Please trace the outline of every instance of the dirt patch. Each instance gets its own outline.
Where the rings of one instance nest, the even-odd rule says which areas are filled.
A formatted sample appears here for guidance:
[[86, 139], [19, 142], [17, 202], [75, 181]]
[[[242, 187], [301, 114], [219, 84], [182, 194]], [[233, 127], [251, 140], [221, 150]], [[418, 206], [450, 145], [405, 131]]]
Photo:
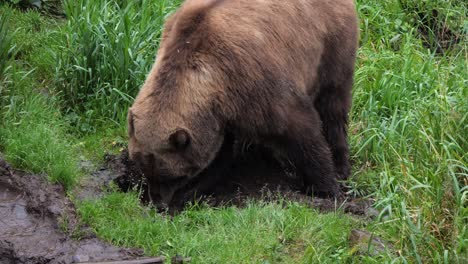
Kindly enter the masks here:
[[[202, 202], [214, 207], [232, 205], [243, 207], [249, 200], [256, 200], [272, 202], [283, 200], [298, 202], [322, 211], [333, 211], [341, 208], [347, 213], [368, 218], [378, 217], [379, 212], [372, 207], [373, 201], [357, 197], [345, 197], [340, 201], [318, 198], [305, 195], [301, 192], [302, 185], [301, 181], [294, 173], [293, 168], [285, 169], [260, 149], [255, 149], [238, 156], [226, 174], [220, 179], [218, 178], [214, 188], [200, 192], [196, 187], [198, 182], [207, 179], [200, 179], [193, 182], [184, 189], [177, 192], [173, 201], [168, 205], [156, 205], [161, 210], [174, 214], [183, 210], [187, 204], [195, 201]], [[141, 194], [141, 200], [145, 203], [152, 201], [149, 195], [147, 183], [129, 159], [127, 150], [116, 156], [109, 156], [107, 162], [109, 168], [115, 177], [113, 181], [122, 191], [139, 190]]]
[[[71, 201], [65, 197], [62, 186], [48, 184], [41, 176], [29, 174], [16, 170], [11, 169], [5, 161], [0, 158], [0, 264], [27, 263], [74, 263], [90, 261], [125, 260], [135, 259], [143, 254], [140, 250], [127, 249], [114, 247], [99, 240], [84, 226], [80, 225]], [[80, 235], [80, 240], [72, 238], [77, 230]]]

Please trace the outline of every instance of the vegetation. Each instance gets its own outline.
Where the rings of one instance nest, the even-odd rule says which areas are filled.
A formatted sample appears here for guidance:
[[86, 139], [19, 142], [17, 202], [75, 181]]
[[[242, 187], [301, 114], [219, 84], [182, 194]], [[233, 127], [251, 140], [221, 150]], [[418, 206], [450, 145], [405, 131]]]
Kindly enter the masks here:
[[63, 32], [67, 39], [62, 44], [57, 59], [58, 66], [57, 71], [56, 86], [63, 95], [64, 103], [70, 107], [66, 109], [74, 125], [82, 132], [88, 133], [95, 132], [97, 127], [107, 126], [113, 122], [120, 125], [126, 116], [126, 110], [131, 103], [140, 86], [154, 61], [164, 18], [168, 12], [174, 9], [178, 1], [155, 1], [151, 0], [135, 1], [109, 1], [103, 0], [91, 1], [82, 0], [65, 2], [65, 11], [69, 20]]
[[2, 0], [9, 4], [22, 9], [25, 10], [29, 9], [33, 9], [41, 12], [44, 14], [48, 15], [59, 16], [59, 17], [63, 16], [62, 0]]
[[[360, 226], [358, 221], [338, 213], [320, 214], [300, 204], [282, 201], [277, 204], [252, 202], [243, 209], [232, 207], [219, 209], [198, 205], [194, 205], [172, 219], [140, 205], [136, 194], [112, 193], [100, 201], [81, 204], [80, 211], [84, 220], [91, 224], [101, 236], [119, 245], [143, 247], [148, 253], [156, 255], [162, 254], [168, 257], [176, 255], [191, 256], [193, 263], [244, 263], [248, 261], [255, 263], [297, 263], [336, 262], [354, 259], [347, 241], [350, 230]], [[370, 257], [362, 260], [373, 262]]]
[[[352, 192], [375, 199], [375, 205], [382, 213], [377, 220], [366, 223], [339, 212], [322, 214], [293, 202], [266, 203], [252, 202], [245, 208], [211, 208], [197, 204], [172, 219], [139, 204], [135, 193], [112, 192], [100, 200], [83, 202], [78, 205], [83, 219], [102, 237], [116, 244], [142, 247], [150, 254], [163, 254], [170, 256], [176, 253], [191, 256], [196, 263], [252, 262], [257, 263], [334, 263], [338, 262], [375, 263], [462, 263], [467, 261], [467, 249], [468, 139], [467, 30], [466, 16], [468, 8], [464, 1], [430, 0], [357, 0], [361, 24], [361, 46], [357, 62], [350, 130], [354, 177], [348, 182]], [[98, 162], [106, 151], [113, 151], [125, 145], [125, 113], [154, 60], [162, 25], [166, 17], [181, 1], [153, 0], [129, 1], [105, 0], [88, 1], [80, 0], [64, 2], [65, 20], [52, 19], [33, 10], [21, 11], [7, 4], [0, 4], [0, 134], [0, 149], [14, 165], [34, 171], [47, 173], [51, 179], [71, 188], [81, 173], [77, 164], [81, 155]], [[351, 228], [364, 228], [392, 243], [396, 251], [376, 256], [357, 256], [346, 240]]]
[[58, 107], [59, 99], [48, 90], [52, 81], [54, 60], [53, 53], [58, 25], [54, 20], [43, 18], [35, 10], [24, 13], [6, 6], [1, 6], [0, 13], [0, 25], [4, 25], [0, 30], [1, 43], [0, 48], [1, 63], [6, 65], [3, 69], [0, 82], [0, 101], [2, 120], [0, 127], [0, 142], [1, 150], [14, 166], [26, 168], [38, 173], [46, 173], [53, 182], [60, 182], [67, 188], [71, 187], [79, 175], [78, 158], [72, 144], [77, 141], [66, 133], [69, 129]]

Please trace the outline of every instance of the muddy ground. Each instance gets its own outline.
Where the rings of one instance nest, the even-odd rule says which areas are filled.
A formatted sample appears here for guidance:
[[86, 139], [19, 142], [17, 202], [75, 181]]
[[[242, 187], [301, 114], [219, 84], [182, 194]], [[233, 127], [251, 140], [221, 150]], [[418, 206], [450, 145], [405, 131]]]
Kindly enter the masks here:
[[[84, 225], [80, 223], [73, 204], [69, 199], [60, 185], [47, 183], [45, 176], [31, 174], [11, 168], [0, 156], [0, 264], [27, 263], [73, 263], [118, 260], [129, 260], [141, 258], [143, 254], [142, 250], [119, 248], [112, 246], [100, 240]], [[363, 199], [349, 197], [345, 200], [337, 202], [331, 200], [315, 198], [301, 194], [301, 184], [291, 171], [286, 170], [261, 153], [254, 151], [238, 158], [229, 169], [229, 173], [223, 176], [215, 189], [197, 196], [192, 192], [184, 190], [172, 204], [162, 209], [166, 213], [175, 214], [183, 210], [186, 203], [196, 200], [214, 206], [233, 205], [242, 207], [250, 200], [276, 201], [281, 200], [296, 201], [323, 211], [332, 211], [341, 208], [347, 213], [366, 218], [372, 218], [378, 215], [377, 211], [371, 207], [371, 201]], [[128, 155], [125, 150], [118, 156], [107, 156], [105, 165], [92, 172], [91, 177], [82, 182], [72, 194], [77, 199], [94, 199], [104, 194], [112, 182], [124, 191], [140, 188], [142, 202], [148, 204], [150, 200], [145, 182], [141, 175], [128, 159]]]
[[[182, 211], [187, 204], [195, 202], [202, 202], [215, 207], [232, 205], [241, 207], [251, 200], [257, 200], [273, 202], [282, 200], [295, 201], [325, 212], [340, 209], [347, 213], [366, 218], [373, 218], [378, 216], [379, 212], [372, 207], [372, 200], [349, 196], [337, 201], [304, 195], [301, 190], [303, 186], [301, 180], [295, 174], [293, 169], [278, 163], [261, 149], [254, 149], [237, 156], [226, 174], [217, 182], [216, 187], [206, 192], [198, 193], [190, 187], [197, 186], [197, 180], [174, 196], [177, 198], [168, 205], [161, 206], [159, 209], [172, 215]], [[146, 182], [139, 172], [128, 158], [128, 153], [124, 150], [120, 155], [107, 157], [107, 169], [113, 172], [115, 179], [111, 180], [123, 191], [140, 190], [142, 203], [151, 203], [151, 198], [147, 190]]]
[[[0, 264], [12, 264], [29, 263], [33, 264], [52, 263], [72, 263], [117, 260], [131, 260], [142, 256], [142, 250], [118, 248], [103, 242], [96, 238], [93, 233], [84, 226], [80, 225], [73, 205], [69, 199], [65, 196], [63, 188], [59, 185], [46, 183], [45, 177], [26, 173], [21, 171], [12, 169], [4, 160], [0, 158]], [[80, 240], [77, 239], [73, 236], [79, 236]]]

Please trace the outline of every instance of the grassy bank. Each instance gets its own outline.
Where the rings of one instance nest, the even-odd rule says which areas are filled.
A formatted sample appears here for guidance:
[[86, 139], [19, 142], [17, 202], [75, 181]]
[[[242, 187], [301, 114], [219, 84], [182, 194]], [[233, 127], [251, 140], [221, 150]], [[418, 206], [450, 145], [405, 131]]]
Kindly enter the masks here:
[[[136, 194], [113, 193], [97, 202], [86, 202], [80, 205], [80, 212], [84, 220], [92, 225], [101, 236], [119, 245], [140, 247], [150, 254], [157, 255], [162, 254], [169, 258], [177, 254], [192, 257], [192, 263], [312, 263], [323, 262], [332, 263], [344, 261], [359, 261], [352, 254], [354, 249], [348, 245], [348, 235], [352, 228], [362, 227], [362, 223], [339, 212], [326, 214], [321, 214], [300, 204], [284, 201], [277, 204], [252, 202], [246, 208], [240, 209], [233, 207], [217, 209], [198, 205], [189, 208], [181, 214], [171, 218], [157, 214], [148, 208], [140, 206]], [[368, 257], [360, 260], [372, 263], [376, 260]], [[377, 259], [390, 259], [389, 255], [384, 254]]]
[[[286, 201], [279, 204], [252, 203], [245, 208], [213, 208], [194, 206], [173, 219], [164, 217], [139, 204], [135, 194], [111, 193], [99, 201], [87, 201], [78, 206], [84, 220], [102, 237], [116, 244], [142, 247], [149, 253], [171, 255], [178, 253], [193, 257], [194, 263], [391, 263], [462, 263], [467, 261], [467, 227], [468, 125], [467, 26], [466, 22], [467, 6], [461, 1], [396, 1], [358, 0], [361, 28], [361, 45], [357, 64], [350, 127], [350, 140], [353, 164], [353, 176], [349, 183], [353, 192], [374, 198], [382, 216], [373, 222], [365, 223], [340, 213], [321, 214], [302, 205]], [[164, 18], [181, 2], [167, 0], [107, 1], [65, 1], [66, 20], [57, 20], [33, 11], [23, 12], [0, 3], [0, 104], [1, 108], [0, 141], [1, 150], [14, 165], [34, 171], [47, 173], [52, 180], [58, 181], [71, 188], [81, 174], [77, 164], [80, 155], [98, 161], [106, 151], [115, 151], [126, 144], [125, 113], [153, 62]], [[356, 256], [347, 239], [351, 228], [364, 228], [392, 243], [395, 253], [372, 257]]]
[[[468, 149], [468, 109], [467, 66], [466, 7], [453, 1], [441, 2], [436, 7], [433, 2], [415, 1], [413, 9], [405, 10], [396, 2], [361, 1], [359, 8], [361, 16], [362, 42], [357, 69], [353, 100], [351, 145], [355, 164], [352, 184], [358, 192], [365, 193], [377, 198], [377, 206], [389, 214], [389, 219], [375, 224], [376, 229], [393, 239], [402, 250], [406, 260], [413, 262], [449, 263], [461, 260], [456, 256], [466, 258], [467, 232], [466, 228], [467, 212], [466, 208]], [[460, 43], [441, 55], [436, 48], [430, 50], [426, 47], [436, 47], [439, 43], [429, 43], [420, 29], [432, 26], [432, 34], [437, 34], [440, 26], [459, 30], [452, 40], [454, 44], [457, 37]], [[440, 21], [431, 25], [423, 20], [414, 20], [421, 16], [430, 16], [437, 7]]]
[[78, 158], [76, 148], [72, 145], [77, 141], [68, 134], [69, 127], [59, 108], [61, 102], [50, 89], [54, 74], [54, 60], [53, 56], [59, 34], [60, 22], [52, 19], [43, 17], [38, 13], [33, 11], [25, 12], [3, 5], [0, 9], [0, 19], [1, 31], [0, 60], [5, 66], [0, 68], [0, 111], [2, 122], [0, 126], [0, 149], [14, 166], [28, 169], [34, 172], [47, 174], [50, 180], [61, 183], [67, 188], [71, 188], [80, 174], [77, 162]]

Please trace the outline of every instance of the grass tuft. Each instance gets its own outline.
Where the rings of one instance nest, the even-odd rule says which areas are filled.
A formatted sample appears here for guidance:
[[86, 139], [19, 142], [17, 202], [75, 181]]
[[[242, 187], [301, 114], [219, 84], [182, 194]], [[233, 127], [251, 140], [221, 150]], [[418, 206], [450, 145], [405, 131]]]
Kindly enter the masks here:
[[[468, 94], [466, 75], [466, 43], [452, 49], [450, 56], [440, 56], [424, 44], [416, 26], [403, 22], [405, 11], [396, 1], [383, 2], [361, 1], [359, 6], [363, 33], [363, 45], [360, 49], [354, 90], [351, 129], [351, 141], [355, 172], [352, 184], [357, 191], [377, 198], [377, 206], [388, 214], [391, 220], [375, 224], [379, 230], [391, 237], [398, 238], [398, 245], [402, 250], [402, 259], [409, 262], [422, 263], [430, 262], [443, 263], [448, 256], [449, 263], [458, 263], [460, 257], [466, 255], [466, 242], [457, 238], [466, 237], [466, 227], [463, 223], [466, 219], [466, 178], [468, 174], [467, 138]], [[452, 14], [458, 14], [456, 21], [464, 19], [459, 15], [467, 10], [455, 9]], [[379, 33], [380, 40], [375, 39], [375, 32]], [[430, 13], [431, 9], [423, 11]]]
[[[0, 114], [2, 121], [0, 125], [0, 150], [5, 153], [5, 157], [15, 166], [37, 173], [46, 173], [52, 181], [61, 183], [68, 189], [72, 187], [80, 173], [78, 166], [77, 148], [72, 146], [74, 139], [67, 134], [68, 125], [63, 119], [55, 97], [49, 92], [47, 78], [50, 78], [53, 61], [50, 48], [54, 44], [53, 35], [48, 32], [55, 24], [46, 19], [41, 17], [33, 11], [22, 13], [8, 6], [0, 6], [0, 13], [13, 14], [10, 16], [1, 16], [0, 21], [2, 25], [6, 25], [6, 39], [10, 39], [9, 53], [17, 55], [9, 60], [4, 61], [9, 73], [0, 78]], [[2, 45], [7, 43], [2, 41]]]
[[137, 246], [143, 248], [147, 254], [154, 255], [162, 254], [169, 258], [177, 254], [193, 257], [192, 263], [274, 263], [333, 263], [345, 261], [358, 261], [359, 257], [354, 256], [345, 236], [353, 228], [360, 227], [360, 222], [338, 212], [334, 213], [322, 214], [296, 203], [285, 201], [278, 203], [249, 203], [243, 210], [234, 207], [222, 208], [212, 208], [202, 205], [195, 205], [173, 218], [164, 216], [140, 205], [137, 194], [124, 194], [115, 192], [96, 202], [85, 202], [79, 205], [80, 214], [85, 221], [90, 224], [100, 236], [118, 245], [127, 246]]
[[77, 1], [65, 1], [65, 9], [68, 19], [64, 32], [66, 39], [57, 56], [57, 76], [56, 83], [64, 98], [65, 105], [69, 106], [70, 118], [82, 133], [96, 132], [96, 126], [109, 123], [109, 119], [117, 122], [126, 118], [126, 110], [138, 91], [154, 61], [164, 18], [180, 1], [168, 0], [120, 1], [90, 1], [81, 0]]
[[[11, 57], [13, 48], [14, 48], [12, 41], [12, 33], [10, 32], [9, 23], [10, 15], [2, 10], [0, 10], [0, 80], [4, 79], [4, 75]], [[2, 94], [2, 90], [0, 88], [0, 95]]]

